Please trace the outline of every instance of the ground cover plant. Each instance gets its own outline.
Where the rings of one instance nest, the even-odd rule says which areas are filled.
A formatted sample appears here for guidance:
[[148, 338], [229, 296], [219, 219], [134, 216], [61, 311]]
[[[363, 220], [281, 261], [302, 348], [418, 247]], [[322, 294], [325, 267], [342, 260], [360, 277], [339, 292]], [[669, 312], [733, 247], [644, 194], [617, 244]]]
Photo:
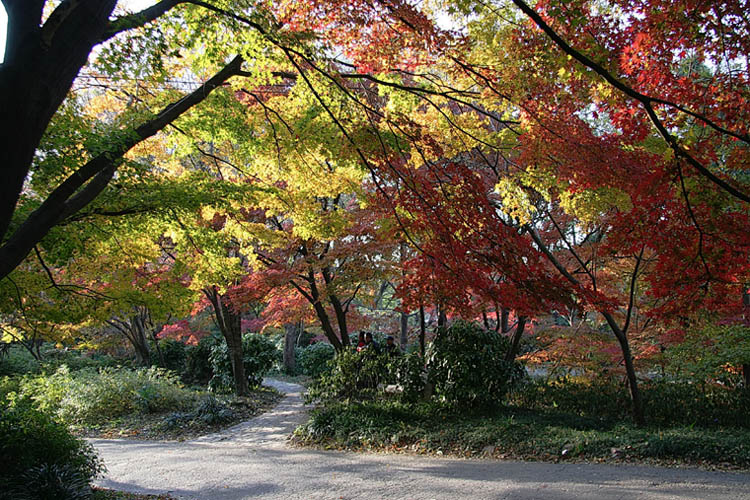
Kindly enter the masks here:
[[155, 495], [149, 494], [139, 494], [94, 487], [93, 490], [92, 500], [174, 500], [173, 496], [166, 494]]
[[[622, 388], [582, 387], [576, 385], [531, 383], [512, 393], [506, 404], [489, 411], [465, 407], [460, 410], [434, 402], [408, 403], [392, 398], [383, 397], [367, 401], [329, 404], [313, 409], [309, 422], [296, 429], [294, 441], [300, 444], [319, 446], [326, 448], [438, 454], [555, 461], [567, 460], [652, 462], [663, 464], [689, 464], [710, 467], [750, 469], [750, 430], [746, 417], [748, 395], [744, 393], [701, 398], [695, 389], [669, 393], [660, 385], [644, 387], [644, 395], [649, 402], [663, 400], [662, 404], [647, 406], [655, 424], [644, 427], [635, 426], [630, 420], [626, 406], [621, 406]], [[705, 404], [697, 404], [693, 412], [682, 412], [682, 397], [694, 403], [702, 400]], [[606, 404], [600, 404], [614, 394], [619, 395]]]
[[[438, 332], [424, 360], [416, 353], [393, 358], [368, 352], [341, 352], [329, 365], [329, 370], [310, 384], [308, 399], [318, 403], [307, 422], [296, 430], [294, 440], [299, 444], [346, 449], [447, 454], [462, 456], [485, 456], [540, 460], [649, 461], [731, 468], [750, 469], [750, 422], [746, 419], [750, 401], [750, 392], [735, 376], [735, 383], [695, 383], [686, 379], [662, 377], [641, 380], [647, 426], [634, 425], [630, 414], [628, 396], [619, 377], [554, 376], [547, 379], [531, 379], [520, 365], [504, 364], [509, 340], [474, 323], [458, 322]], [[396, 384], [399, 390], [390, 394], [384, 390], [385, 384]]]

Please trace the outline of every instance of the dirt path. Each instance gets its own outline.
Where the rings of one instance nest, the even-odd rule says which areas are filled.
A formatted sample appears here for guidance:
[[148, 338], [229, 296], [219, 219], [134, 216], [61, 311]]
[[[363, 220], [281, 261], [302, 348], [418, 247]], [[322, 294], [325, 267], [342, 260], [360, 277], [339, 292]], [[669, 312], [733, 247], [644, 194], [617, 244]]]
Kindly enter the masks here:
[[210, 500], [263, 499], [433, 499], [437, 500], [478, 499], [550, 499], [557, 500], [614, 499], [653, 499], [750, 500], [750, 474], [615, 465], [555, 464], [528, 462], [450, 459], [397, 455], [344, 453], [292, 448], [286, 444], [285, 438], [305, 417], [299, 386], [268, 379], [267, 383], [288, 393], [274, 410], [219, 433], [180, 443], [91, 439], [109, 469], [105, 478], [97, 483], [104, 487], [143, 493], [170, 493], [178, 498]]

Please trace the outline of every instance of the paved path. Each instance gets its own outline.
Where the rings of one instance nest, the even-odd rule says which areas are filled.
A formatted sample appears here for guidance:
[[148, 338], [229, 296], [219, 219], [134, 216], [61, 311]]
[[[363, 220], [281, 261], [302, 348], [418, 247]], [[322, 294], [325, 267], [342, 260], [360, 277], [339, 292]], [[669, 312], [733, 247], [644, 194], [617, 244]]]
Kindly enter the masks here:
[[344, 453], [292, 448], [286, 444], [285, 438], [305, 417], [299, 386], [275, 381], [266, 381], [288, 394], [274, 410], [219, 433], [184, 442], [152, 442], [121, 440], [91, 440], [102, 456], [109, 470], [105, 478], [98, 482], [99, 486], [135, 492], [158, 493], [168, 492], [181, 499], [222, 500], [257, 499], [409, 499], [422, 500], [499, 499], [607, 500], [622, 499], [656, 500], [677, 499], [713, 500], [750, 500], [750, 475], [746, 474], [617, 465], [559, 464], [485, 460], [467, 460], [401, 455]]

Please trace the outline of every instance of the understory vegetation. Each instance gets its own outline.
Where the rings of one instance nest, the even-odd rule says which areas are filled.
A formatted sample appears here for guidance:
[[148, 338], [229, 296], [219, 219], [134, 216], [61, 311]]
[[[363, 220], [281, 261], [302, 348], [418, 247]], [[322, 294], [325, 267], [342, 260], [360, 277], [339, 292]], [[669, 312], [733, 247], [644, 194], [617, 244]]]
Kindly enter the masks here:
[[[570, 376], [534, 379], [526, 375], [520, 364], [504, 365], [502, 361], [508, 342], [476, 348], [486, 334], [478, 325], [458, 322], [452, 327], [439, 332], [424, 362], [416, 353], [392, 358], [352, 352], [341, 353], [330, 364], [330, 370], [312, 383], [308, 398], [320, 404], [311, 413], [310, 420], [295, 431], [296, 443], [330, 448], [495, 457], [540, 460], [647, 461], [729, 468], [750, 468], [750, 423], [746, 417], [750, 402], [750, 392], [743, 385], [699, 384], [683, 379], [655, 378], [641, 382], [648, 426], [636, 426], [632, 421], [627, 390], [619, 378]], [[389, 383], [395, 391], [384, 390]]]
[[[232, 386], [184, 385], [184, 366], [175, 371], [156, 366], [136, 368], [118, 365], [115, 359], [108, 356], [84, 356], [80, 353], [43, 346], [44, 361], [40, 363], [19, 347], [13, 348], [0, 363], [3, 375], [0, 380], [0, 481], [4, 485], [0, 498], [11, 500], [40, 499], [141, 498], [121, 496], [117, 492], [91, 491], [90, 482], [104, 470], [94, 451], [80, 436], [121, 437], [144, 439], [186, 439], [213, 431], [252, 417], [275, 405], [281, 395], [272, 389], [256, 387], [271, 366], [276, 350], [266, 338], [257, 343], [250, 337], [247, 346], [258, 348], [246, 350], [246, 371], [254, 389], [248, 396], [237, 397], [228, 393]], [[219, 348], [199, 350], [170, 357], [210, 365], [211, 380], [216, 377], [227, 379], [224, 370], [230, 370], [225, 350]], [[209, 359], [200, 359], [201, 352]]]
[[246, 0], [1, 0], [0, 28], [0, 152], [0, 427], [3, 433], [0, 497], [87, 499], [100, 464], [79, 436], [185, 439], [255, 415], [280, 397], [258, 386], [269, 372], [310, 385], [311, 421], [297, 430], [297, 442], [324, 446], [560, 460], [653, 460], [749, 468], [750, 423], [750, 43], [747, 1], [597, 0]]

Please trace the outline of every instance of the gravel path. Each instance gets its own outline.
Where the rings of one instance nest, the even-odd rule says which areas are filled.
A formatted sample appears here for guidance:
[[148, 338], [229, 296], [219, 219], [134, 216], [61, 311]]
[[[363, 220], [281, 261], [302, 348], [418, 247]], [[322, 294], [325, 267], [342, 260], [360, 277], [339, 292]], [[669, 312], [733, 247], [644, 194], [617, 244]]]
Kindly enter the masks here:
[[274, 410], [219, 433], [184, 442], [155, 442], [91, 439], [109, 469], [106, 477], [97, 483], [104, 487], [142, 493], [168, 493], [183, 499], [228, 500], [251, 499], [422, 499], [426, 500], [489, 499], [551, 499], [555, 500], [616, 499], [653, 499], [750, 500], [750, 474], [618, 465], [563, 464], [485, 460], [467, 460], [401, 455], [345, 453], [293, 448], [286, 445], [285, 438], [305, 417], [301, 396], [302, 386], [267, 379], [265, 383], [288, 394]]

